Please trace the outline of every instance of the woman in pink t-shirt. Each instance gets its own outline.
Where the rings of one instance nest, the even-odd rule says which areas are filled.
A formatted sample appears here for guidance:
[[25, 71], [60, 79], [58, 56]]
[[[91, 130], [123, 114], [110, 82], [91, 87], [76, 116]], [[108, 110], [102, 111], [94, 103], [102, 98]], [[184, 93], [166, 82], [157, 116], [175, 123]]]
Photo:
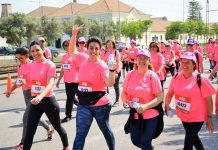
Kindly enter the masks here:
[[132, 39], [130, 42], [130, 46], [131, 46], [129, 49], [129, 64], [130, 70], [133, 70], [135, 62], [136, 57], [138, 50], [138, 48], [136, 46], [136, 41]]
[[162, 88], [163, 90], [164, 78], [165, 78], [163, 70], [165, 69], [164, 67], [165, 61], [164, 63], [164, 58], [162, 54], [160, 52], [159, 44], [156, 42], [151, 42], [149, 46], [149, 48], [151, 55], [151, 64], [152, 64], [154, 69], [153, 69], [154, 71], [158, 76], [160, 80]]
[[166, 49], [164, 53], [163, 53], [165, 64], [166, 75], [170, 70], [171, 75], [173, 76], [175, 72], [175, 68], [176, 66], [175, 62], [176, 56], [175, 58], [175, 53], [172, 49], [170, 43], [165, 43], [165, 47]]
[[181, 120], [184, 128], [186, 132], [185, 137], [184, 146], [184, 150], [192, 150], [194, 145], [196, 149], [204, 149], [203, 145], [198, 135], [198, 131], [199, 132], [204, 122], [207, 122], [207, 126], [209, 133], [212, 133], [214, 128], [212, 118], [213, 106], [212, 95], [216, 92], [214, 88], [208, 79], [203, 75], [199, 74], [195, 71], [196, 67], [196, 59], [195, 55], [191, 52], [185, 52], [181, 57], [181, 71], [172, 78], [169, 88], [168, 92], [165, 99], [165, 111], [167, 112], [171, 109], [169, 105], [170, 105], [173, 96], [175, 96], [175, 100], [176, 110], [177, 115]]
[[39, 120], [44, 112], [54, 128], [58, 133], [61, 138], [64, 149], [65, 150], [69, 150], [68, 143], [67, 133], [61, 125], [60, 120], [60, 109], [58, 104], [54, 96], [53, 89], [52, 89], [56, 75], [56, 68], [55, 64], [51, 61], [45, 58], [43, 54], [44, 52], [42, 48], [41, 47], [42, 43], [39, 41], [33, 41], [31, 44], [30, 49], [32, 56], [34, 60], [32, 64], [31, 62], [30, 69], [30, 76], [31, 92], [32, 100], [31, 100], [29, 105], [30, 105], [27, 122], [27, 130], [23, 145], [23, 150], [30, 150], [32, 145], [34, 135], [36, 131]]
[[179, 44], [177, 40], [174, 40], [173, 43], [172, 50], [174, 51], [176, 59], [175, 58], [176, 68], [176, 72], [179, 72], [180, 62], [180, 58], [183, 50], [181, 45]]
[[124, 43], [121, 48], [122, 48], [121, 56], [122, 68], [123, 78], [124, 80], [126, 76], [126, 72], [127, 74], [129, 70], [129, 61], [128, 63], [129, 57], [129, 53], [128, 49]]
[[152, 139], [154, 138], [159, 121], [159, 117], [161, 114], [154, 107], [158, 106], [159, 104], [162, 109], [161, 102], [163, 99], [163, 94], [160, 81], [158, 77], [154, 71], [152, 71], [151, 58], [149, 51], [145, 50], [139, 50], [136, 59], [135, 69], [127, 74], [126, 78], [124, 81], [122, 94], [121, 96], [123, 103], [124, 108], [130, 107], [130, 127], [129, 129], [132, 143], [143, 150], [152, 150]]
[[84, 37], [80, 37], [79, 39], [78, 37], [78, 44], [77, 42], [78, 48], [78, 50], [76, 51], [87, 54], [88, 53], [87, 50], [86, 45], [86, 41]]
[[112, 59], [116, 62], [116, 65], [114, 69], [115, 69], [116, 78], [114, 86], [115, 94], [115, 101], [113, 105], [115, 107], [119, 105], [119, 101], [120, 93], [119, 83], [121, 75], [121, 71], [120, 64], [121, 60], [120, 59], [120, 54], [118, 50], [116, 50], [116, 45], [114, 41], [112, 40], [107, 40], [106, 43], [106, 51], [105, 55], [104, 60], [107, 64], [109, 64], [108, 60], [112, 58], [111, 57], [113, 57]]
[[[112, 107], [110, 101], [109, 96], [107, 92], [107, 86], [113, 86], [115, 82], [115, 69], [108, 69], [108, 67], [104, 61], [100, 59], [101, 40], [96, 37], [91, 37], [87, 42], [88, 53], [89, 55], [88, 59], [82, 63], [79, 69], [78, 78], [79, 76], [78, 96], [79, 104], [77, 108], [76, 121], [76, 135], [73, 146], [73, 150], [77, 150], [77, 149], [81, 150], [84, 148], [85, 140], [91, 126], [93, 119], [95, 119], [104, 136], [108, 146], [109, 150], [115, 150], [115, 141], [114, 136], [109, 124], [109, 115]], [[73, 41], [75, 41], [77, 33], [84, 27], [82, 26], [73, 26]], [[72, 49], [76, 46], [72, 44]], [[99, 146], [99, 142], [95, 144]], [[74, 43], [76, 42], [71, 42]]]

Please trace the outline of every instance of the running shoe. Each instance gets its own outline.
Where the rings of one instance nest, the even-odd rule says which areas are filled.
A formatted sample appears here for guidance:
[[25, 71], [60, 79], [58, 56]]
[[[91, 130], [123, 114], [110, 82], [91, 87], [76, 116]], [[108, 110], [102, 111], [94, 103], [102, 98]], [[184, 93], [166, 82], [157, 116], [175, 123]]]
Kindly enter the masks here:
[[23, 144], [19, 143], [21, 144], [18, 144], [14, 146], [14, 150], [23, 150]]
[[52, 140], [54, 131], [54, 129], [49, 129], [47, 132], [47, 140]]

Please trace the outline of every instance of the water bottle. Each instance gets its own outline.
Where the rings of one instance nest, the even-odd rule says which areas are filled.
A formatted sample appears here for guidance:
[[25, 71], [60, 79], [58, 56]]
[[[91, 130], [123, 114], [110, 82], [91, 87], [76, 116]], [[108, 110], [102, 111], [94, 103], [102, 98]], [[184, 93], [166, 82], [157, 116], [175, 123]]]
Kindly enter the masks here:
[[108, 58], [108, 66], [109, 70], [114, 70], [114, 54], [111, 52], [110, 51]]

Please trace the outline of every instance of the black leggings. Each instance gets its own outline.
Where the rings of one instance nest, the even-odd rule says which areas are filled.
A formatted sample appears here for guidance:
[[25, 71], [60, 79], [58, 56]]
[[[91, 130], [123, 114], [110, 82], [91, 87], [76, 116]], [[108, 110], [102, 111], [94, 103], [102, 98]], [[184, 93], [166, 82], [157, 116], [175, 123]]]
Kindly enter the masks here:
[[128, 71], [129, 71], [129, 62], [127, 61], [122, 61], [122, 69]]
[[66, 116], [67, 117], [71, 118], [72, 117], [72, 113], [73, 105], [75, 98], [75, 94], [77, 93], [78, 89], [78, 83], [65, 83], [66, 97], [67, 95], [66, 104], [66, 108], [65, 112]]
[[182, 122], [183, 126], [184, 127], [186, 132], [185, 137], [184, 146], [184, 150], [192, 150], [193, 148], [194, 145], [196, 149], [197, 150], [204, 150], [203, 144], [202, 143], [198, 135], [198, 133], [200, 130], [204, 122]]
[[61, 138], [63, 145], [63, 147], [67, 147], [68, 145], [68, 141], [67, 134], [65, 130], [61, 125], [60, 120], [60, 114], [59, 116], [60, 109], [58, 104], [54, 96], [50, 97], [47, 97], [43, 98], [41, 102], [39, 104], [35, 105], [31, 104], [29, 110], [29, 112], [27, 122], [27, 128], [26, 135], [24, 141], [24, 145], [23, 150], [30, 150], [32, 145], [33, 139], [35, 133], [40, 119], [43, 113], [45, 112], [46, 115], [54, 128], [58, 133]]
[[175, 61], [176, 65], [176, 71], [179, 72], [180, 65], [180, 61]]
[[[132, 62], [134, 63], [130, 62], [129, 61], [129, 65], [130, 71], [134, 69], [134, 64], [136, 63]], [[130, 60], [134, 61], [134, 59], [132, 59]]]
[[119, 102], [120, 92], [119, 85], [119, 81], [121, 76], [121, 72], [120, 71], [117, 75], [117, 79], [116, 77], [114, 87], [116, 97], [115, 102]]

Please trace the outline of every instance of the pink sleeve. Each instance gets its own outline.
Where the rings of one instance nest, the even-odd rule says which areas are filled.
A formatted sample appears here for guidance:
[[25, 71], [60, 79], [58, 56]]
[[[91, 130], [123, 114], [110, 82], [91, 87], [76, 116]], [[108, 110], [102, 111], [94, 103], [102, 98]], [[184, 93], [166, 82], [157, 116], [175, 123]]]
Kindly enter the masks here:
[[157, 76], [155, 72], [152, 72], [151, 76], [152, 80], [151, 78], [152, 82], [152, 86], [151, 90], [153, 94], [156, 94], [162, 92], [162, 89], [159, 77]]
[[126, 94], [127, 90], [127, 88], [129, 80], [130, 80], [130, 76], [133, 72], [134, 71], [130, 71], [126, 76], [123, 83], [123, 90]]
[[107, 79], [109, 75], [109, 71], [108, 67], [105, 62], [101, 61], [103, 62], [102, 65], [100, 72], [102, 80], [105, 81], [107, 80], [105, 79]]
[[46, 49], [45, 52], [46, 58], [49, 59], [52, 57], [51, 52], [49, 49]]
[[[175, 75], [174, 75], [171, 80], [168, 91], [175, 93], [174, 92], [174, 87], [175, 83], [176, 79], [175, 81]], [[178, 78], [178, 75], [177, 76]]]
[[48, 72], [48, 77], [56, 77], [56, 67], [54, 63], [52, 61], [49, 65]]
[[165, 64], [163, 55], [161, 53], [159, 56], [159, 63], [161, 64]]
[[216, 93], [216, 91], [212, 84], [211, 83], [208, 78], [207, 78], [203, 75], [201, 73], [201, 89], [202, 97], [205, 98], [209, 96], [211, 96]]
[[199, 57], [199, 62], [203, 62], [203, 57], [201, 53], [198, 53]]

